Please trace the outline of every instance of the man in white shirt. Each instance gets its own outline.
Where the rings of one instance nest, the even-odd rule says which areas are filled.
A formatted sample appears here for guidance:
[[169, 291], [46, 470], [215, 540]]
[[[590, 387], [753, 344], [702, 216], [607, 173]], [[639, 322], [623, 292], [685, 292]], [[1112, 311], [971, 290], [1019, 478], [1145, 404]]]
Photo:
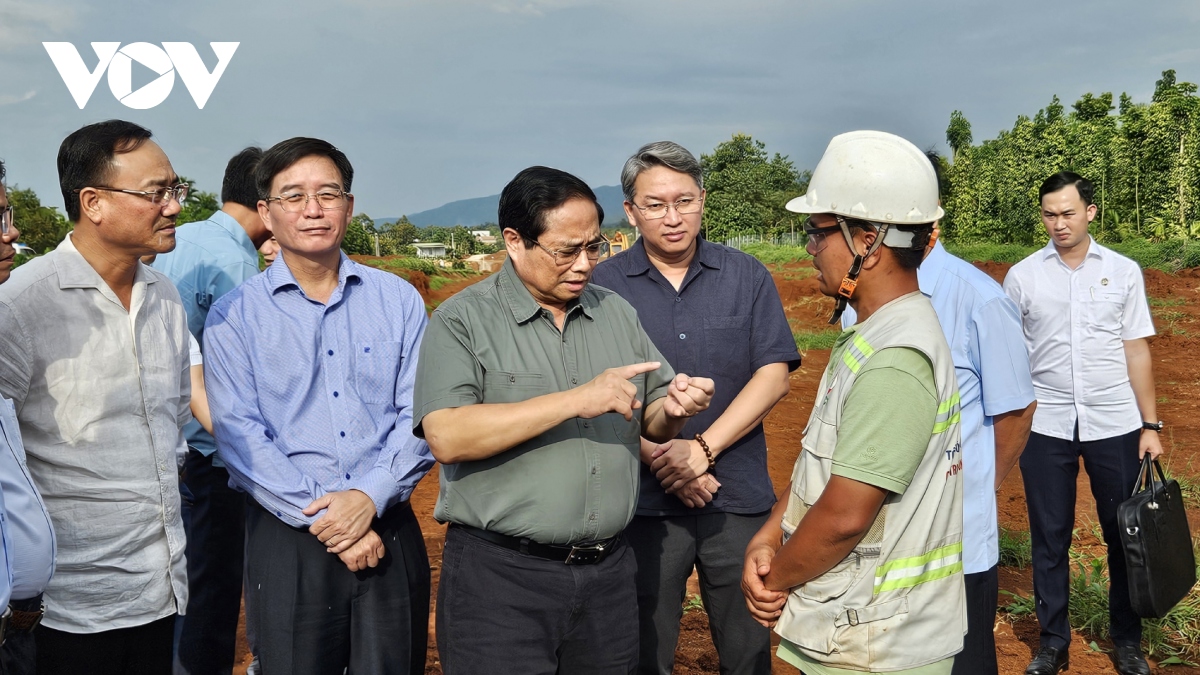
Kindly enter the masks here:
[[1084, 460], [1109, 556], [1111, 637], [1116, 647], [1116, 667], [1124, 675], [1149, 675], [1150, 670], [1140, 650], [1141, 622], [1130, 606], [1125, 562], [1116, 522], [1117, 506], [1131, 494], [1143, 456], [1157, 457], [1162, 453], [1148, 337], [1155, 335], [1139, 266], [1134, 262], [1094, 242], [1087, 230], [1096, 213], [1091, 182], [1070, 171], [1049, 176], [1040, 189], [1041, 217], [1050, 238], [1048, 245], [1012, 267], [1004, 281], [1004, 290], [1020, 309], [1037, 401], [1031, 436], [1020, 460], [1031, 527], [1036, 608], [1041, 630], [1040, 649], [1026, 671], [1027, 675], [1051, 675], [1067, 668], [1070, 631], [1067, 614], [1070, 565], [1068, 554], [1074, 522], [1076, 483], [1080, 456]]
[[74, 230], [55, 250], [20, 267], [0, 289], [0, 395], [13, 399], [31, 475], [46, 503], [57, 538], [57, 567], [45, 593], [46, 612], [36, 634], [37, 673], [107, 674], [170, 673], [174, 616], [184, 612], [187, 601], [178, 468], [186, 448], [180, 427], [189, 420], [189, 365], [186, 316], [178, 293], [166, 276], [140, 263], [140, 256], [167, 252], [175, 247], [175, 219], [187, 189], [148, 130], [128, 122], [113, 120], [83, 127], [64, 139], [58, 154], [60, 185]]

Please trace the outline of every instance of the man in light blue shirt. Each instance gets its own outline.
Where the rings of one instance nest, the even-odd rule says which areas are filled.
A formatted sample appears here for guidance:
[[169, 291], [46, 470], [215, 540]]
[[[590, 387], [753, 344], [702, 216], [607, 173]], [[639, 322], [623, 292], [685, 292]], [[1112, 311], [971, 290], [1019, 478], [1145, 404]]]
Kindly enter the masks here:
[[[43, 614], [42, 595], [53, 573], [55, 557], [54, 532], [48, 511], [29, 473], [14, 404], [10, 399], [0, 397], [0, 548], [0, 614], [5, 615], [0, 630], [0, 675], [32, 675], [35, 665], [35, 642], [32, 634]], [[7, 200], [4, 163], [0, 161], [0, 285], [8, 280], [13, 251], [12, 245], [20, 236]]]
[[[1029, 434], [1036, 403], [1019, 313], [998, 283], [966, 261], [951, 255], [935, 238], [917, 272], [920, 291], [929, 297], [950, 347], [959, 385], [964, 480], [963, 507], [964, 526], [963, 561], [967, 596], [968, 628], [963, 651], [955, 657], [953, 675], [996, 675], [997, 665], [993, 631], [998, 595], [998, 533], [996, 491], [1019, 457]], [[856, 323], [855, 311], [848, 306], [842, 316], [843, 328]], [[935, 155], [931, 159], [936, 172], [939, 165]]]
[[[228, 486], [229, 475], [215, 453], [215, 439], [194, 419], [184, 427], [189, 449], [182, 478], [183, 518], [187, 536], [187, 568], [190, 599], [187, 614], [177, 617], [174, 671], [179, 675], [230, 675], [236, 655], [236, 630], [241, 599], [244, 538], [244, 497]], [[188, 327], [198, 342], [202, 341], [205, 321], [214, 302], [259, 272], [257, 248], [271, 236], [258, 214], [254, 170], [263, 150], [249, 146], [229, 160], [222, 183], [222, 208], [205, 221], [190, 223], [177, 228], [176, 247], [172, 252], [158, 256], [152, 267], [166, 274], [178, 288], [188, 319]]]
[[274, 265], [218, 300], [209, 312], [204, 337], [205, 376], [218, 451], [234, 483], [252, 497], [246, 512], [246, 613], [264, 673], [364, 672], [383, 675], [424, 672], [428, 626], [430, 573], [421, 531], [407, 499], [434, 462], [426, 443], [412, 435], [412, 396], [418, 350], [426, 322], [424, 302], [414, 288], [397, 276], [354, 263], [339, 250], [353, 210], [352, 167], [342, 151], [319, 139], [293, 138], [265, 151], [256, 171], [259, 213], [283, 249]]

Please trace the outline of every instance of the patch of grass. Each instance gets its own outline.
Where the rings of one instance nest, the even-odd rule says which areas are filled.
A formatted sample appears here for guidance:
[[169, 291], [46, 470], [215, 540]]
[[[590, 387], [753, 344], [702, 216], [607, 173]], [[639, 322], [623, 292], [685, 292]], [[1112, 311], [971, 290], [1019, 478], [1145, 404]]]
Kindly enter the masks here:
[[811, 258], [802, 246], [778, 245], [763, 243], [747, 244], [742, 250], [767, 265], [779, 265], [802, 260], [810, 260]]
[[695, 610], [705, 611], [704, 605], [701, 597], [699, 594], [689, 595], [682, 607], [684, 614]]
[[1001, 605], [999, 609], [1012, 617], [1017, 618], [1034, 615], [1036, 608], [1036, 603], [1033, 596], [1024, 596], [1004, 590], [999, 590], [1000, 594], [1009, 596], [1013, 600], [1007, 604]]
[[1000, 566], [1024, 568], [1031, 564], [1032, 558], [1031, 541], [1029, 531], [1012, 531], [1000, 527], [999, 534], [999, 562]]
[[1174, 455], [1165, 455], [1169, 458], [1163, 463], [1163, 471], [1167, 478], [1177, 480], [1185, 505], [1195, 507], [1200, 506], [1200, 482], [1190, 474], [1191, 464], [1190, 459], [1186, 467], [1188, 473], [1174, 471], [1173, 463]]
[[793, 336], [799, 351], [804, 352], [815, 349], [831, 349], [841, 332], [834, 329], [826, 329], [828, 330], [810, 331], [793, 331]]
[[1186, 304], [1186, 300], [1182, 298], [1149, 298], [1149, 303], [1151, 307], [1163, 307], [1180, 306]]

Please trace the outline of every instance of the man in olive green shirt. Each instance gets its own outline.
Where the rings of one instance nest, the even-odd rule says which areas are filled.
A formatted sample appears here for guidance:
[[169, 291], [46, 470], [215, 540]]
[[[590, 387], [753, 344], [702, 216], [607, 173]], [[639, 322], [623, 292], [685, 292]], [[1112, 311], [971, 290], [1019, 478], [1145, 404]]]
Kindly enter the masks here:
[[516, 175], [500, 196], [499, 219], [509, 257], [501, 272], [453, 297], [435, 310], [423, 339], [416, 380], [414, 425], [442, 466], [436, 518], [450, 524], [444, 548], [436, 620], [441, 666], [446, 675], [477, 673], [628, 673], [637, 663], [638, 643], [634, 556], [620, 539], [638, 501], [640, 436], [661, 442], [674, 437], [687, 418], [708, 407], [713, 391], [713, 381], [674, 373], [640, 326], [635, 309], [614, 293], [587, 283], [606, 242], [599, 231], [604, 214], [591, 189], [574, 175], [535, 166]]

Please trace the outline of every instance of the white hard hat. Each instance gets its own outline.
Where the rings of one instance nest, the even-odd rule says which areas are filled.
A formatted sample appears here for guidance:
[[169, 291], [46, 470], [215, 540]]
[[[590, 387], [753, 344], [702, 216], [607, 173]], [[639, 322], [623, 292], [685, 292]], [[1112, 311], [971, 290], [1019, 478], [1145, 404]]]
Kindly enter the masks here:
[[893, 134], [876, 131], [855, 131], [842, 134], [833, 138], [813, 173], [806, 194], [791, 200], [786, 205], [787, 210], [798, 213], [829, 213], [869, 221], [899, 225], [916, 225], [932, 223], [945, 215], [940, 207], [937, 177], [927, 157], [913, 143]]

